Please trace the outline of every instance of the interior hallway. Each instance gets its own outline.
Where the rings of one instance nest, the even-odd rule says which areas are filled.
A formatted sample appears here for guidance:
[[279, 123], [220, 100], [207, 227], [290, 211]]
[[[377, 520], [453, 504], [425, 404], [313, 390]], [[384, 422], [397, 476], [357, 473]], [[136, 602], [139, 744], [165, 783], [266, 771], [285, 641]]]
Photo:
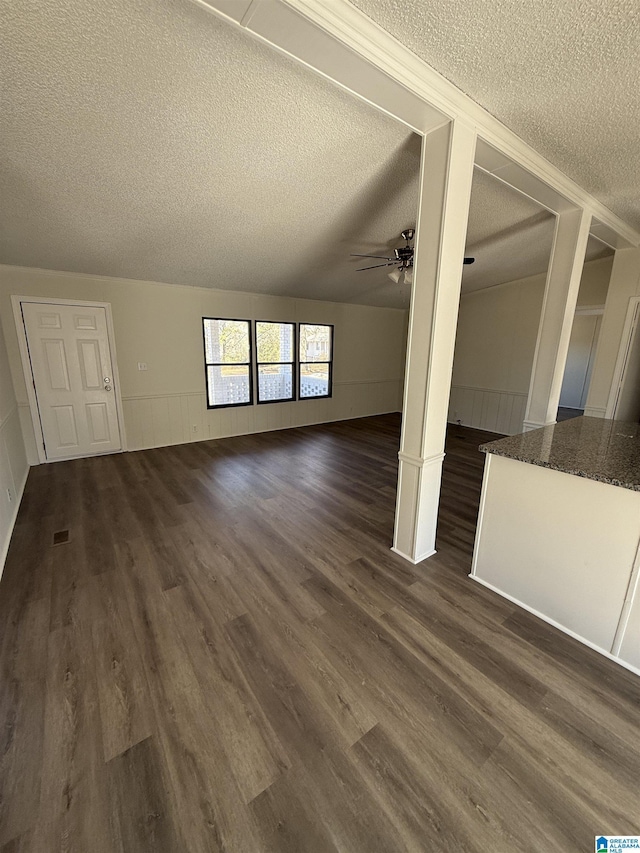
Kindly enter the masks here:
[[440, 851], [591, 850], [595, 834], [640, 833], [637, 793], [640, 762], [637, 722], [640, 681], [634, 676], [468, 579], [483, 460], [476, 446], [491, 435], [457, 427], [448, 436], [437, 555], [415, 568], [391, 552], [400, 416], [387, 416], [47, 465], [32, 468], [0, 590], [2, 763], [0, 775], [0, 853], [73, 851], [278, 853]]

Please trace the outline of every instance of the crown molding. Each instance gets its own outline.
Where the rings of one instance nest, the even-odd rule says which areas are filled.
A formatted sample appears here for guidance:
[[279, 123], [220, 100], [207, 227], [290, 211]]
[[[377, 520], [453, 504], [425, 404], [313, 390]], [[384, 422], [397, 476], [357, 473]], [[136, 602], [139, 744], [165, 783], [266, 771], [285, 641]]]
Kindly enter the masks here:
[[[455, 120], [474, 128], [478, 136], [478, 157], [485, 156], [481, 166], [505, 182], [557, 213], [580, 207], [591, 214], [594, 234], [616, 249], [640, 245], [640, 233], [622, 220], [488, 112], [372, 20], [345, 0], [252, 0], [248, 14], [229, 17], [229, 0], [191, 0], [299, 61], [423, 134], [434, 129], [435, 114], [440, 114], [444, 121]], [[333, 41], [348, 49], [349, 53], [319, 48], [319, 31], [330, 36]], [[388, 82], [395, 83], [397, 96], [404, 109], [394, 109], [389, 87], [380, 86], [380, 71]], [[410, 98], [418, 98], [427, 109], [422, 116]], [[366, 85], [367, 75], [378, 78], [376, 86]], [[359, 75], [353, 65], [354, 55], [361, 59]], [[386, 89], [384, 96], [376, 97], [376, 89]], [[494, 148], [496, 158], [492, 157], [486, 146]], [[487, 159], [495, 159], [493, 166], [488, 166]]]

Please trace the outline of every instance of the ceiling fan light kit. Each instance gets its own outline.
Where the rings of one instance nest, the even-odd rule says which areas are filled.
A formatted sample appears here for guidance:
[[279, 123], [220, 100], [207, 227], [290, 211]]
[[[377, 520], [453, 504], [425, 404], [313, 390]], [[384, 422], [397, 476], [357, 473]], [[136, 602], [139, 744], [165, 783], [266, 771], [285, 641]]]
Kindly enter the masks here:
[[[397, 284], [401, 282], [411, 284], [413, 280], [413, 270], [414, 248], [411, 244], [416, 231], [412, 228], [408, 228], [402, 231], [401, 236], [405, 241], [406, 245], [394, 249], [394, 257], [352, 253], [353, 257], [374, 258], [386, 262], [361, 268], [356, 271], [361, 271], [388, 266], [393, 266], [397, 268], [389, 273], [388, 277]], [[465, 265], [474, 264], [475, 258], [471, 257], [465, 257], [463, 262]]]

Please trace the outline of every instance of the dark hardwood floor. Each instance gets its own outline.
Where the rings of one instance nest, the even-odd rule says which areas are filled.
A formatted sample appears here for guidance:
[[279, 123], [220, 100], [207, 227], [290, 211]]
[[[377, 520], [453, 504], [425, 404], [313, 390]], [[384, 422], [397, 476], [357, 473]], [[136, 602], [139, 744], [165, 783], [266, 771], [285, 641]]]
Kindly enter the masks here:
[[[475, 448], [487, 435], [455, 426], [449, 434], [437, 555], [415, 568], [391, 552], [400, 418], [385, 417], [40, 466], [31, 471], [0, 590], [1, 679], [0, 853], [136, 853], [146, 851], [201, 853], [397, 853], [401, 851], [590, 851], [594, 835], [639, 833], [640, 744], [638, 736], [639, 679], [471, 581], [469, 570], [483, 459]], [[52, 544], [59, 532], [68, 530], [68, 543]]]

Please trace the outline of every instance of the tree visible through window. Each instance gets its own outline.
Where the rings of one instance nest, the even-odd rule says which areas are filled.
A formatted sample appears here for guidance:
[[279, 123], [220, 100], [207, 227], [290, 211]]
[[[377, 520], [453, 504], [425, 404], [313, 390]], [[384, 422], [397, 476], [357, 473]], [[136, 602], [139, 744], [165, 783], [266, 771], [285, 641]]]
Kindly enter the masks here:
[[203, 325], [205, 349], [205, 364], [207, 388], [207, 408], [252, 404], [253, 399], [252, 390], [250, 322], [246, 320], [238, 320], [203, 318]]
[[293, 323], [285, 323], [262, 321], [256, 321], [257, 370], [258, 380], [258, 403], [294, 400], [294, 373], [295, 351], [294, 340], [295, 336]]
[[323, 397], [330, 397], [332, 392], [333, 326], [316, 324], [301, 324], [299, 326], [299, 362], [300, 366], [299, 383], [299, 399]]

